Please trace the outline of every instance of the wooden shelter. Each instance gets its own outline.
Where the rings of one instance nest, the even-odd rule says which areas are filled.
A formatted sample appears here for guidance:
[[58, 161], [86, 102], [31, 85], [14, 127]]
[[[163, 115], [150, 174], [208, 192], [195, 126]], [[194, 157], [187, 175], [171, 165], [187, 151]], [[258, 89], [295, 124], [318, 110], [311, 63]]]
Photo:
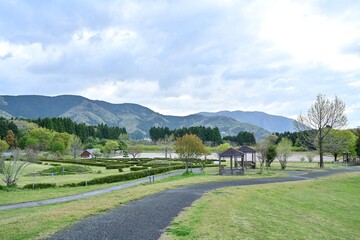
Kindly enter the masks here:
[[[253, 149], [247, 146], [243, 146], [237, 149], [237, 150], [243, 153], [244, 153], [244, 162], [245, 168], [246, 168], [250, 167], [255, 169], [256, 167], [256, 150]], [[248, 155], [251, 155], [251, 161], [249, 158], [248, 160]]]
[[[244, 173], [244, 158], [245, 154], [242, 152], [233, 148], [230, 148], [220, 154], [219, 155], [219, 175], [243, 175]], [[221, 159], [223, 158], [230, 158], [230, 169], [223, 168], [221, 165]], [[239, 163], [238, 159], [240, 158], [241, 162], [240, 166], [242, 167], [240, 169], [239, 167]]]

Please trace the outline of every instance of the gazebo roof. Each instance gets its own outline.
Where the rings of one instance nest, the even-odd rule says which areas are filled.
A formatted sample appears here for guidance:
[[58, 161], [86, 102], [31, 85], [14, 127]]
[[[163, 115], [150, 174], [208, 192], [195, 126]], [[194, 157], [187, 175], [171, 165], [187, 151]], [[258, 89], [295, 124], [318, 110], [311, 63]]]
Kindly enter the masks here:
[[237, 150], [244, 153], [256, 153], [256, 150], [255, 150], [251, 148], [246, 146], [243, 146], [237, 149]]
[[240, 151], [233, 148], [230, 148], [220, 154], [218, 155], [221, 157], [236, 156], [243, 156], [244, 154], [244, 153]]

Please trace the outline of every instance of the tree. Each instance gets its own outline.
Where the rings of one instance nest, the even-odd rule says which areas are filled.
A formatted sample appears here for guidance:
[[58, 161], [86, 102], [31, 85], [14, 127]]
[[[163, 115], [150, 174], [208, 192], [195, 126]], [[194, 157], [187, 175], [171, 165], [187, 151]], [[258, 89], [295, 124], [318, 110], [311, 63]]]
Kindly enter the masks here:
[[356, 155], [360, 157], [360, 128], [359, 126], [356, 130], [357, 139], [356, 142], [355, 147]]
[[191, 164], [194, 160], [195, 159], [199, 157], [205, 153], [205, 147], [200, 138], [197, 136], [193, 134], [187, 134], [177, 139], [175, 145], [175, 151], [178, 155], [180, 159], [184, 162], [186, 171], [186, 173], [188, 173], [188, 169]]
[[38, 129], [33, 129], [30, 133], [30, 134], [29, 138], [36, 139], [34, 140], [38, 143], [37, 144], [36, 148], [41, 151], [44, 151], [49, 149], [52, 141], [53, 139], [53, 132], [50, 131], [50, 130], [43, 128], [36, 128]]
[[292, 141], [289, 139], [285, 137], [283, 137], [276, 147], [277, 158], [279, 161], [282, 169], [285, 169], [287, 164], [287, 160], [291, 153]]
[[118, 149], [119, 147], [119, 145], [117, 141], [115, 140], [107, 140], [104, 147], [104, 151], [109, 155], [112, 152]]
[[265, 140], [257, 144], [255, 148], [256, 148], [258, 158], [260, 165], [260, 174], [264, 173], [263, 172], [263, 167], [265, 162], [267, 167], [269, 168], [276, 156], [276, 149], [275, 144], [277, 137], [274, 135], [270, 135], [266, 137]]
[[226, 142], [227, 143], [224, 143], [220, 145], [215, 148], [215, 151], [218, 156], [218, 158], [220, 154], [230, 148], [231, 148], [231, 145], [230, 144]]
[[4, 139], [7, 142], [11, 149], [12, 148], [17, 148], [18, 146], [18, 141], [15, 135], [12, 130], [8, 130], [7, 133], [7, 134]]
[[267, 148], [266, 159], [266, 167], [270, 167], [272, 162], [274, 161], [277, 155], [276, 150], [276, 146], [275, 144], [277, 140], [277, 136], [275, 135], [270, 135], [266, 137], [265, 141], [268, 149]]
[[9, 144], [5, 141], [0, 139], [0, 155], [1, 157], [1, 153], [2, 153], [8, 150], [9, 146]]
[[165, 158], [168, 158], [168, 153], [172, 148], [172, 146], [174, 142], [174, 136], [172, 135], [165, 135], [165, 137], [164, 138], [160, 140], [160, 143], [164, 146]]
[[19, 149], [15, 149], [13, 150], [12, 151], [13, 155], [10, 161], [6, 161], [6, 163], [4, 160], [0, 159], [0, 173], [2, 176], [2, 180], [5, 182], [8, 187], [16, 185], [18, 178], [23, 169], [24, 169], [31, 163], [28, 158], [26, 161], [21, 161], [21, 152]]
[[56, 154], [57, 154], [58, 157], [60, 157], [60, 155], [63, 155], [65, 150], [65, 145], [62, 141], [58, 140], [57, 140], [53, 142], [52, 141], [51, 147], [51, 151]]
[[345, 152], [349, 153], [352, 155], [356, 154], [355, 153], [355, 149], [356, 137], [351, 131], [347, 130], [339, 130], [331, 129], [329, 133], [324, 139], [324, 151], [329, 152], [334, 156], [334, 161], [335, 161], [339, 160], [337, 159], [339, 155]]
[[143, 146], [139, 144], [135, 144], [137, 145], [129, 145], [127, 148], [127, 153], [131, 155], [134, 159], [143, 151]]
[[324, 152], [324, 141], [326, 137], [329, 133], [332, 128], [336, 129], [341, 128], [347, 125], [347, 118], [345, 115], [345, 104], [342, 100], [335, 96], [334, 100], [327, 99], [325, 95], [319, 94], [318, 93], [315, 103], [311, 106], [306, 115], [300, 114], [295, 124], [296, 128], [302, 133], [301, 137], [304, 143], [313, 143], [317, 149], [319, 153], [320, 157], [320, 168], [324, 168], [324, 162], [323, 158]]
[[72, 136], [72, 140], [70, 144], [71, 151], [75, 160], [76, 157], [80, 152], [80, 151], [82, 148], [82, 144], [81, 140], [78, 136], [74, 135]]
[[236, 138], [237, 142], [240, 146], [245, 146], [243, 145], [251, 146], [256, 144], [256, 141], [253, 133], [245, 131], [240, 131], [242, 132], [239, 132]]

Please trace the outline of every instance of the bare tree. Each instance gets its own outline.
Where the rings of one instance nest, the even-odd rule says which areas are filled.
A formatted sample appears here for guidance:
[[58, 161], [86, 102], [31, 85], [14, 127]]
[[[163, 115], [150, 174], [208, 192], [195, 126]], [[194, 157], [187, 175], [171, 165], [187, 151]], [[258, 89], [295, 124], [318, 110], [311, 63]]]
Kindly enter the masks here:
[[81, 149], [82, 149], [82, 144], [81, 140], [78, 136], [74, 135], [73, 136], [72, 140], [70, 144], [71, 149], [74, 159], [75, 159], [78, 154], [79, 154]]
[[136, 157], [140, 155], [143, 150], [143, 149], [142, 145], [137, 144], [135, 145], [129, 145], [127, 149], [128, 153], [129, 154], [135, 159]]
[[257, 153], [258, 160], [260, 164], [260, 174], [264, 173], [263, 172], [264, 163], [266, 162], [267, 157], [268, 147], [265, 141], [258, 143], [255, 148]]
[[325, 137], [327, 136], [332, 128], [341, 128], [347, 125], [347, 118], [345, 115], [345, 104], [342, 100], [335, 96], [333, 100], [328, 99], [325, 95], [319, 94], [318, 93], [315, 103], [311, 106], [306, 115], [300, 114], [297, 120], [295, 123], [295, 127], [302, 133], [301, 136], [303, 141], [309, 144], [313, 144], [318, 150], [320, 157], [320, 168], [324, 168], [324, 162], [323, 158], [324, 150], [324, 146], [323, 146]]
[[163, 144], [165, 153], [165, 158], [168, 158], [168, 153], [173, 149], [174, 137], [173, 135], [164, 135], [166, 136], [162, 139], [161, 139], [160, 143]]
[[[11, 186], [15, 186], [17, 182], [19, 176], [24, 168], [25, 168], [32, 162], [28, 161], [21, 161], [21, 152], [19, 149], [16, 149], [12, 150], [12, 158], [8, 161], [6, 161], [0, 160], [0, 174], [2, 175], [2, 179], [6, 184], [8, 187]], [[28, 159], [32, 160], [34, 159], [30, 158]]]

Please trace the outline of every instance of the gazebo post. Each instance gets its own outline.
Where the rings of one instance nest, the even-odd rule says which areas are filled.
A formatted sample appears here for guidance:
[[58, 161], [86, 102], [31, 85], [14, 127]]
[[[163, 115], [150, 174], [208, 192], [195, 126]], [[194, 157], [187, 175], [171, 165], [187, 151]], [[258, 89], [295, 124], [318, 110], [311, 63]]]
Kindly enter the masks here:
[[233, 175], [233, 156], [230, 156], [230, 163], [231, 175]]
[[242, 172], [243, 175], [244, 173], [244, 154], [241, 158]]
[[221, 156], [219, 156], [219, 175], [223, 175], [221, 173]]

